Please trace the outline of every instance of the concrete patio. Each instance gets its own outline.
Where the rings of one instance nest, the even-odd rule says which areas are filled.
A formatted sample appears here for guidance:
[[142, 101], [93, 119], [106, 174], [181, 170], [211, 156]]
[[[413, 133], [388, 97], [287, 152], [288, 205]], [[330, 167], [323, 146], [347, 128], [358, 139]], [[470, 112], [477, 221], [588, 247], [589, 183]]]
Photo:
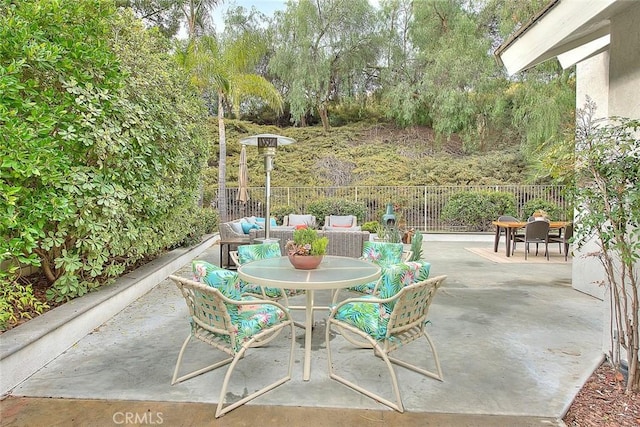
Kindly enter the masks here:
[[[571, 262], [494, 262], [465, 249], [492, 246], [492, 236], [477, 236], [473, 242], [454, 236], [425, 235], [423, 257], [432, 263], [431, 276], [446, 274], [448, 278], [431, 307], [428, 329], [438, 350], [445, 379], [443, 383], [396, 368], [406, 411], [402, 415], [329, 379], [324, 338], [324, 313], [316, 313], [311, 381], [302, 382], [303, 330], [296, 329], [297, 351], [292, 380], [214, 422], [215, 405], [225, 369], [214, 371], [173, 386], [169, 384], [178, 352], [189, 330], [186, 305], [172, 281], [166, 279], [13, 389], [0, 404], [3, 426], [34, 425], [115, 425], [121, 413], [139, 417], [137, 423], [173, 425], [257, 425], [299, 425], [425, 425], [563, 425], [561, 419], [579, 389], [602, 360], [602, 302], [571, 288]], [[227, 400], [231, 400], [258, 386], [256, 380], [268, 380], [284, 367], [287, 337], [283, 336], [268, 349], [256, 349], [240, 362], [232, 378]], [[336, 363], [370, 387], [383, 392], [390, 389], [384, 365], [367, 350], [353, 350], [343, 339], [333, 336]], [[185, 363], [202, 367], [220, 354], [202, 343], [192, 343]], [[197, 257], [217, 264], [219, 245], [214, 245]], [[411, 345], [404, 350], [419, 357], [423, 347]], [[190, 267], [188, 262], [176, 274], [190, 276]], [[557, 245], [550, 248], [557, 255]]]

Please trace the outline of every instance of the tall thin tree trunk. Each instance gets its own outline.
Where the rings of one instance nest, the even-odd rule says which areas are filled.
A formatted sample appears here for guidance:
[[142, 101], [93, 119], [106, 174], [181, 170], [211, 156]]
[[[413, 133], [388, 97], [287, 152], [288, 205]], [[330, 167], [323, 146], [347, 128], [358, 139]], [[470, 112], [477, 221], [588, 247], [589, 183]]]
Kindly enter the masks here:
[[327, 105], [321, 105], [318, 109], [318, 110], [324, 130], [327, 131], [329, 128], [328, 112], [326, 106]]
[[224, 119], [224, 95], [222, 91], [218, 91], [218, 116], [219, 138], [219, 163], [218, 186], [218, 192], [217, 203], [221, 222], [228, 222], [228, 212], [226, 192], [226, 133]]

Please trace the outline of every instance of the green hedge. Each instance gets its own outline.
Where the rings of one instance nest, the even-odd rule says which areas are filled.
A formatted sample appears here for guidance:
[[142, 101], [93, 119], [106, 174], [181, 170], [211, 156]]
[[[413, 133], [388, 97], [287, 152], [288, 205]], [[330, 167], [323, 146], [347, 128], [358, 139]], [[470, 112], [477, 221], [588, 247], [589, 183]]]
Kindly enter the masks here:
[[[197, 205], [199, 185], [209, 150], [206, 110], [200, 97], [190, 86], [185, 74], [169, 54], [171, 46], [156, 30], [148, 30], [129, 12], [117, 9], [109, 0], [82, 0], [61, 2], [56, 0], [0, 2], [0, 157], [0, 212], [0, 261], [7, 259], [40, 267], [52, 285], [47, 296], [58, 301], [68, 300], [110, 281], [141, 260], [178, 244], [195, 241], [217, 220]], [[14, 271], [0, 272], [1, 295], [19, 291]]]
[[523, 220], [527, 220], [535, 211], [540, 210], [544, 210], [548, 215], [550, 219], [560, 219], [562, 215], [562, 209], [555, 203], [539, 198], [528, 200], [523, 206], [523, 213], [524, 217]]
[[509, 215], [516, 216], [516, 201], [514, 195], [506, 192], [499, 192], [482, 191], [478, 192], [462, 192], [452, 195], [443, 208], [442, 214], [442, 218], [449, 225], [458, 227], [462, 226], [467, 228], [467, 231], [490, 231], [493, 227], [491, 222], [495, 220], [501, 215]]

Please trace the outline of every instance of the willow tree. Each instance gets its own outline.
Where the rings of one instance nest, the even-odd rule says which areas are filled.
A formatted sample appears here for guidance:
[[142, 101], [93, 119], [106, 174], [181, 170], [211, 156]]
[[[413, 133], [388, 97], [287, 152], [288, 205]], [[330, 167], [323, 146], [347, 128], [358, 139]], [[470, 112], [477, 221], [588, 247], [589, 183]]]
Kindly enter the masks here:
[[324, 129], [329, 129], [328, 108], [331, 102], [363, 95], [369, 89], [368, 80], [371, 65], [376, 63], [379, 43], [377, 33], [375, 11], [367, 0], [354, 0], [349, 2], [342, 0], [301, 0], [297, 2], [288, 2], [286, 12], [276, 15], [274, 47], [274, 53], [269, 63], [269, 71], [275, 74], [281, 81], [295, 122], [305, 124], [305, 116], [316, 111], [321, 119]]
[[237, 116], [240, 111], [241, 102], [248, 97], [259, 97], [277, 111], [281, 112], [283, 103], [281, 95], [269, 81], [255, 73], [256, 66], [263, 56], [266, 48], [264, 40], [257, 37], [258, 33], [246, 32], [232, 39], [217, 38], [213, 36], [205, 36], [190, 40], [185, 50], [179, 56], [192, 77], [192, 81], [203, 93], [214, 92], [217, 99], [217, 110], [219, 146], [218, 188], [217, 205], [222, 221], [227, 220], [226, 177], [226, 147], [225, 110], [229, 110]]
[[[437, 133], [447, 136], [456, 133], [476, 133], [486, 127], [483, 120], [483, 103], [486, 98], [487, 86], [499, 73], [497, 66], [490, 54], [491, 42], [486, 29], [477, 19], [479, 11], [468, 7], [468, 2], [461, 0], [425, 0], [420, 2], [392, 1], [383, 1], [381, 10], [386, 27], [385, 35], [388, 45], [397, 47], [391, 53], [382, 74], [382, 103], [387, 106], [387, 115], [403, 125], [421, 124], [432, 126]], [[475, 137], [468, 140], [479, 140]]]
[[[549, 159], [553, 158], [565, 165], [572, 164], [575, 121], [575, 66], [563, 70], [557, 59], [553, 59], [511, 76], [503, 90], [502, 98], [506, 107], [500, 114], [504, 120], [510, 120], [503, 126], [509, 126], [519, 138], [522, 152], [533, 167], [534, 178], [539, 179], [553, 177], [556, 171], [549, 174], [554, 168]], [[526, 23], [547, 4], [548, 0], [488, 0], [480, 15], [480, 19], [491, 32], [493, 49]], [[563, 171], [564, 178], [571, 177], [573, 170]]]

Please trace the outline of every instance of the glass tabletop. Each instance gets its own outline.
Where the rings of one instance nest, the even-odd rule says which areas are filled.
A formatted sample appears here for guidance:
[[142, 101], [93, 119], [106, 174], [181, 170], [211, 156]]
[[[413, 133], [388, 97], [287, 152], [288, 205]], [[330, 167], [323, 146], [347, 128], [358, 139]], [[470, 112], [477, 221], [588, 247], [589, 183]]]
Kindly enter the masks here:
[[355, 258], [335, 256], [325, 256], [318, 268], [311, 270], [299, 270], [294, 268], [287, 257], [272, 258], [253, 261], [239, 267], [238, 272], [240, 278], [249, 282], [265, 286], [299, 289], [331, 289], [347, 287], [370, 282], [377, 279], [382, 274], [379, 266], [371, 262]]

